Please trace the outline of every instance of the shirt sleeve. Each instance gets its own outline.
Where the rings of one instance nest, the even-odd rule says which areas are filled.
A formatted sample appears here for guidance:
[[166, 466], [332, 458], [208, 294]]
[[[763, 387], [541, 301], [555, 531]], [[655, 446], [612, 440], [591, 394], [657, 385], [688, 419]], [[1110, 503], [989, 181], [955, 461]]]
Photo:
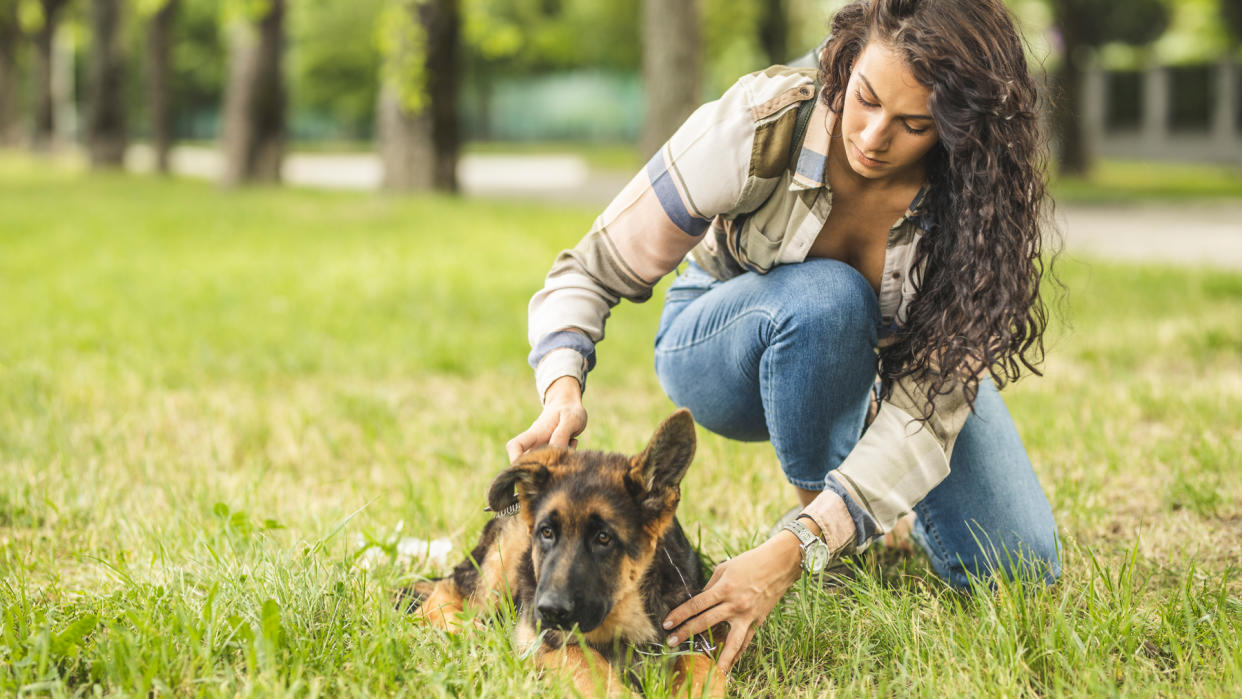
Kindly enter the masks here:
[[[882, 403], [875, 419], [858, 443], [838, 468], [829, 475], [860, 505], [874, 522], [873, 534], [877, 535], [891, 529], [899, 517], [908, 512], [949, 474], [949, 464], [955, 442], [971, 411], [960, 382], [934, 399], [932, 416], [924, 425], [914, 417], [920, 415], [925, 389], [914, 379], [906, 378], [896, 382]], [[860, 529], [858, 540], [859, 547], [864, 548], [868, 541]]]
[[594, 345], [604, 338], [604, 324], [611, 310], [623, 297], [639, 303], [650, 298], [652, 287], [699, 243], [714, 216], [733, 209], [744, 191], [756, 128], [749, 84], [753, 76], [743, 77], [720, 98], [699, 107], [598, 217], [585, 237], [572, 249], [561, 252], [529, 307], [530, 364], [535, 368], [537, 389], [542, 400], [548, 386], [560, 376], [573, 375], [585, 386], [585, 374], [594, 363]]

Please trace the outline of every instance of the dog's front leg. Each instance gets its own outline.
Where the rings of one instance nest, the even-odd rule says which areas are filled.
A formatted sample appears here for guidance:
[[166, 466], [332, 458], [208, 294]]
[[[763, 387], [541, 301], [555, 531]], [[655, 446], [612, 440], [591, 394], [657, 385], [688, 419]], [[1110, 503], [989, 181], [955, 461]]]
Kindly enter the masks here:
[[688, 696], [692, 698], [704, 697], [721, 698], [726, 697], [726, 677], [713, 657], [704, 653], [696, 652], [678, 656], [674, 668], [674, 696]]
[[578, 693], [585, 697], [604, 696], [611, 698], [626, 697], [636, 697], [634, 693], [627, 688], [606, 659], [598, 652], [591, 648], [575, 645], [568, 645], [558, 649], [543, 647], [536, 658], [540, 667], [557, 672], [570, 679]]
[[451, 632], [458, 632], [461, 628], [460, 616], [464, 610], [464, 601], [451, 577], [436, 581], [415, 612], [429, 626]]

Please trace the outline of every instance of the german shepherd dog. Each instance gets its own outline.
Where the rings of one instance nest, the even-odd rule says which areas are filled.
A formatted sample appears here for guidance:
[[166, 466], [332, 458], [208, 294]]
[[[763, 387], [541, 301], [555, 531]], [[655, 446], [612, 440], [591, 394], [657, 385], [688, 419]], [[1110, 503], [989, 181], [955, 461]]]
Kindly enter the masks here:
[[[598, 691], [592, 668], [603, 669], [602, 686], [608, 695], [629, 694], [617, 673], [633, 650], [662, 646], [662, 621], [668, 612], [704, 588], [704, 567], [674, 515], [680, 499], [679, 484], [695, 453], [695, 430], [690, 413], [683, 408], [662, 423], [644, 451], [635, 456], [547, 447], [527, 452], [493, 481], [488, 494], [489, 509], [498, 514], [486, 524], [478, 544], [448, 577], [419, 583], [405, 593], [413, 601], [409, 609], [430, 625], [451, 631], [458, 629], [463, 609], [494, 610], [505, 592], [511, 593], [518, 615], [516, 638], [519, 649], [530, 650], [540, 667], [567, 674], [578, 691], [590, 697]], [[725, 695], [725, 678], [710, 654], [689, 648], [676, 656], [675, 690], [720, 697]]]

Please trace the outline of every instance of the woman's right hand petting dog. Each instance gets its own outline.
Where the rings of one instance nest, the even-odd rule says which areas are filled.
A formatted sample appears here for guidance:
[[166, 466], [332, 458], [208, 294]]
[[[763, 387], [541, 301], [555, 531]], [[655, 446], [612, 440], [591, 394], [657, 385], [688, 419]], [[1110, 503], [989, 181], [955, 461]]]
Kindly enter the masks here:
[[543, 408], [540, 415], [529, 428], [509, 441], [505, 446], [509, 460], [513, 462], [522, 454], [532, 449], [543, 446], [562, 447], [576, 447], [578, 435], [586, 428], [587, 414], [582, 402], [580, 384], [575, 377], [564, 376], [553, 382], [545, 392]]

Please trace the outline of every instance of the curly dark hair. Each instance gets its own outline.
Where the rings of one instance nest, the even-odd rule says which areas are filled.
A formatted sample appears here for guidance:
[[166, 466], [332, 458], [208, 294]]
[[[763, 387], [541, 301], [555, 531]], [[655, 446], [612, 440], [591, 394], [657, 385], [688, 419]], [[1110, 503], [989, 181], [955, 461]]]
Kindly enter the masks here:
[[1024, 43], [1003, 0], [858, 0], [837, 12], [820, 59], [821, 98], [838, 115], [843, 110], [846, 88], [855, 60], [870, 41], [881, 42], [903, 58], [916, 80], [931, 90], [930, 109], [940, 137], [925, 161], [929, 187], [924, 204], [931, 223], [916, 249], [914, 265], [917, 296], [909, 305], [907, 321], [892, 343], [880, 348], [880, 375], [886, 387], [905, 377], [923, 379], [927, 390], [923, 421], [931, 416], [933, 398], [960, 388], [972, 406], [985, 370], [999, 387], [1021, 376], [1024, 369], [1037, 374], [1044, 355], [1043, 337], [1048, 312], [1039, 292], [1045, 269], [1042, 234], [1050, 229], [1052, 203], [1046, 187], [1046, 144], [1040, 125], [1037, 88], [1028, 70]]

